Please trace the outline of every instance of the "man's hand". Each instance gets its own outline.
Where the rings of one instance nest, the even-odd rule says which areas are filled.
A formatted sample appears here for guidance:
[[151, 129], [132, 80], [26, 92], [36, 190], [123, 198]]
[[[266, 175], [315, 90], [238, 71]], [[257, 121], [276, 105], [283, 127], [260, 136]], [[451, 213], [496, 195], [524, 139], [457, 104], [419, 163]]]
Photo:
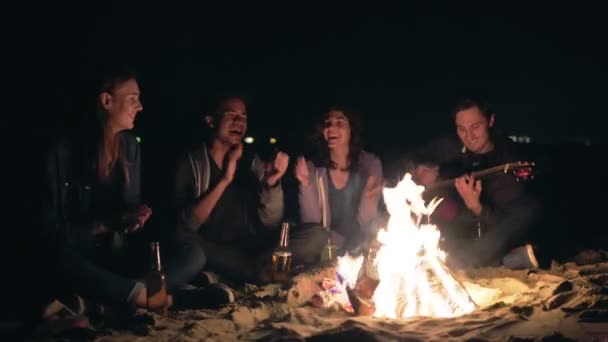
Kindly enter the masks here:
[[432, 184], [437, 180], [439, 173], [439, 166], [417, 165], [414, 171], [414, 176], [420, 186], [421, 185], [427, 187]]
[[294, 175], [295, 177], [299, 182], [302, 186], [307, 187], [309, 184], [309, 172], [306, 160], [303, 156], [299, 156], [296, 162], [296, 164], [294, 170]]
[[480, 215], [482, 208], [480, 201], [480, 196], [482, 189], [481, 180], [474, 180], [470, 175], [466, 175], [455, 179], [455, 186], [458, 192], [465, 203], [465, 204], [476, 216]]
[[285, 173], [287, 169], [289, 162], [289, 158], [288, 154], [279, 151], [275, 157], [274, 161], [268, 163], [266, 169], [266, 182], [268, 186], [272, 187], [276, 185], [281, 178]]
[[237, 164], [241, 157], [243, 152], [243, 145], [239, 143], [239, 144], [233, 146], [230, 150], [226, 155], [224, 159], [224, 163], [222, 179], [226, 181], [227, 183], [231, 183], [234, 178], [235, 172], [236, 172]]

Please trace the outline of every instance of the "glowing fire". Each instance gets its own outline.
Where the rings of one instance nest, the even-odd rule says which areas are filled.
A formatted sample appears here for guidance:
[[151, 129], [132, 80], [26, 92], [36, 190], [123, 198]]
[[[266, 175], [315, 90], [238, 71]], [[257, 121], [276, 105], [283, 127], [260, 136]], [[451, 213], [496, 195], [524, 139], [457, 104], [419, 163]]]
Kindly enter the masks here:
[[[390, 218], [386, 227], [378, 232], [377, 239], [381, 245], [372, 264], [379, 282], [373, 296], [376, 317], [403, 318], [420, 315], [424, 316], [453, 317], [471, 312], [477, 307], [464, 288], [453, 276], [444, 263], [446, 255], [438, 246], [440, 233], [436, 226], [431, 224], [420, 224], [424, 217], [429, 217], [441, 201], [433, 200], [426, 206], [422, 197], [423, 187], [413, 183], [410, 174], [406, 174], [402, 181], [394, 188], [384, 188], [383, 192]], [[361, 265], [361, 257], [355, 259], [348, 255], [338, 260], [338, 272], [347, 279], [347, 286], [353, 288], [353, 265]]]

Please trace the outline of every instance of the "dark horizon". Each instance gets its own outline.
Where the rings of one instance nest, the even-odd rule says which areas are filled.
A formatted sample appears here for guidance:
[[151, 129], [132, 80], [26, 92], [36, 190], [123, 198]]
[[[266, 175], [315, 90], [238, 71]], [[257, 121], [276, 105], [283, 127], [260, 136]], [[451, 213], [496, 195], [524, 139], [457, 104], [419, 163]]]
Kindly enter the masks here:
[[82, 114], [82, 92], [100, 65], [127, 62], [138, 69], [145, 109], [137, 123], [138, 134], [178, 138], [202, 117], [200, 102], [222, 87], [244, 89], [252, 95], [250, 114], [253, 129], [267, 124], [268, 134], [303, 137], [308, 133], [312, 119], [331, 103], [347, 103], [362, 112], [368, 138], [374, 144], [392, 149], [418, 144], [438, 134], [451, 132], [449, 114], [454, 98], [471, 90], [486, 94], [497, 115], [497, 126], [511, 134], [532, 137], [533, 141], [564, 142], [574, 140], [604, 143], [601, 119], [604, 82], [608, 73], [602, 39], [606, 31], [598, 12], [581, 6], [544, 6], [526, 3], [501, 6], [448, 4], [441, 6], [414, 4], [369, 7], [328, 5], [316, 8], [301, 8], [253, 4], [196, 8], [149, 5], [144, 8], [125, 6], [88, 9], [64, 5], [26, 5], [13, 16], [16, 48], [12, 49], [18, 102], [28, 104], [17, 109], [27, 121], [38, 122], [31, 132], [46, 135], [52, 130], [70, 126], [74, 117]]
[[[588, 223], [600, 221], [599, 201], [591, 202], [595, 211], [585, 215], [569, 214], [571, 197], [595, 199], [604, 183], [600, 177], [599, 154], [605, 146], [602, 121], [605, 81], [608, 77], [607, 54], [602, 42], [607, 31], [600, 11], [578, 5], [545, 7], [537, 3], [466, 5], [451, 3], [439, 7], [425, 4], [376, 5], [367, 7], [328, 5], [312, 8], [250, 4], [241, 6], [220, 5], [201, 9], [147, 4], [145, 9], [127, 5], [90, 8], [51, 4], [26, 4], [12, 16], [13, 49], [8, 50], [13, 60], [8, 74], [15, 76], [12, 118], [21, 121], [8, 131], [43, 147], [18, 156], [15, 163], [29, 166], [17, 176], [37, 175], [42, 167], [30, 155], [44, 152], [50, 138], [65, 130], [77, 130], [95, 102], [83, 95], [89, 93], [91, 80], [102, 65], [128, 62], [138, 70], [144, 110], [137, 119], [134, 133], [141, 137], [147, 182], [143, 189], [162, 201], [165, 196], [159, 182], [167, 183], [173, 172], [171, 163], [189, 140], [199, 138], [205, 100], [223, 88], [235, 88], [249, 93], [250, 134], [262, 140], [272, 136], [293, 156], [303, 150], [314, 119], [331, 104], [344, 103], [357, 109], [363, 116], [366, 147], [390, 164], [396, 162], [396, 157], [440, 134], [454, 134], [449, 111], [456, 97], [471, 90], [485, 94], [496, 114], [496, 127], [511, 135], [530, 136], [532, 144], [523, 144], [543, 166], [543, 174], [538, 177], [550, 207], [567, 216], [555, 221], [564, 229], [583, 220]], [[35, 199], [27, 198], [26, 211], [34, 210]], [[38, 192], [38, 182], [26, 182], [25, 187]], [[577, 211], [587, 210], [582, 201], [576, 201]], [[10, 186], [23, 187], [20, 182]]]

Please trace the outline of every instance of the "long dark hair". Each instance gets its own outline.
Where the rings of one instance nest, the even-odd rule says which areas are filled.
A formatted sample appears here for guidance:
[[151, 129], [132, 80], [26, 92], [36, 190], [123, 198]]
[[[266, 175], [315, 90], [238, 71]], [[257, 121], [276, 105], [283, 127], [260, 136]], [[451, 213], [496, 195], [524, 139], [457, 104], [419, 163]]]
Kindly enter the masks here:
[[[132, 69], [125, 67], [113, 70], [106, 73], [99, 83], [97, 91], [97, 107], [95, 119], [96, 124], [92, 131], [93, 145], [95, 149], [97, 172], [97, 176], [101, 179], [107, 178], [118, 162], [122, 169], [125, 182], [130, 184], [130, 176], [128, 170], [128, 161], [121, 147], [121, 141], [120, 136], [110, 137], [109, 132], [108, 113], [101, 105], [99, 97], [103, 92], [111, 94], [122, 84], [132, 79], [136, 79], [136, 74]], [[106, 159], [106, 151], [110, 151], [109, 160]]]
[[349, 150], [347, 158], [348, 165], [347, 168], [348, 171], [356, 171], [358, 167], [360, 155], [363, 149], [361, 136], [362, 130], [361, 121], [359, 115], [351, 109], [341, 105], [336, 105], [331, 107], [322, 114], [316, 125], [312, 139], [315, 145], [316, 149], [315, 163], [319, 166], [323, 166], [332, 169], [337, 169], [336, 163], [331, 160], [328, 145], [324, 138], [323, 131], [325, 126], [325, 122], [329, 116], [329, 112], [338, 111], [344, 114], [348, 121], [351, 133], [349, 143]]

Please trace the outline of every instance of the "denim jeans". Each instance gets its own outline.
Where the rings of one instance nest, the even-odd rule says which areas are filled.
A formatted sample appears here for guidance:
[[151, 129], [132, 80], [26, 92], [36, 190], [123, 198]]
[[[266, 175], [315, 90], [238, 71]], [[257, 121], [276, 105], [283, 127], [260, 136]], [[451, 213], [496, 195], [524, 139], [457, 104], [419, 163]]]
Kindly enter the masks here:
[[[260, 270], [270, 265], [272, 252], [278, 243], [279, 235], [279, 230], [273, 230], [264, 232], [254, 237], [230, 242], [216, 242], [201, 237], [201, 243], [207, 256], [207, 264], [206, 268], [236, 282], [260, 282]], [[311, 264], [317, 262], [321, 252], [327, 241], [328, 233], [326, 229], [317, 225], [303, 225], [294, 227], [290, 230], [289, 247], [292, 253], [292, 265]]]
[[[61, 269], [68, 287], [76, 293], [103, 303], [122, 305], [127, 304], [127, 300], [132, 293], [138, 281], [144, 277], [150, 266], [150, 249], [145, 238], [140, 239], [134, 238], [135, 241], [130, 241], [116, 254], [101, 246], [93, 249], [85, 250], [76, 246], [67, 246], [62, 249], [59, 256]], [[201, 270], [205, 263], [205, 255], [200, 245], [193, 239], [181, 239], [173, 242], [171, 248], [165, 248], [171, 252], [162, 256], [163, 246], [161, 242], [162, 265], [166, 275], [168, 291], [171, 291], [188, 282]]]

